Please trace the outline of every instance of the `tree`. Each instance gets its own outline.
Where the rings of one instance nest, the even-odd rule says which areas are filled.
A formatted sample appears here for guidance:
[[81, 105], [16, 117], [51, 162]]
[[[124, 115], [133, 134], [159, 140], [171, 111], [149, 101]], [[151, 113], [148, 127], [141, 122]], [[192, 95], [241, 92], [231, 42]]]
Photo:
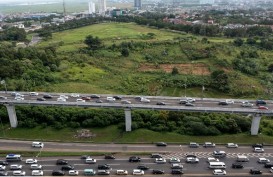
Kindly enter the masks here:
[[129, 49], [127, 48], [122, 48], [121, 53], [122, 56], [127, 57], [129, 56]]
[[244, 42], [243, 39], [239, 38], [237, 38], [234, 40], [234, 44], [237, 46], [242, 46]]
[[229, 90], [229, 86], [228, 75], [222, 70], [218, 70], [211, 73], [212, 84], [212, 88], [213, 87], [219, 90], [224, 92], [228, 92]]
[[88, 47], [89, 49], [93, 50], [97, 50], [102, 47], [102, 43], [100, 39], [96, 36], [96, 37], [91, 36], [93, 35], [88, 35], [84, 41], [84, 42]]
[[268, 67], [268, 72], [273, 72], [273, 63], [271, 63]]
[[176, 75], [180, 73], [179, 72], [177, 68], [175, 66], [172, 70], [172, 75]]

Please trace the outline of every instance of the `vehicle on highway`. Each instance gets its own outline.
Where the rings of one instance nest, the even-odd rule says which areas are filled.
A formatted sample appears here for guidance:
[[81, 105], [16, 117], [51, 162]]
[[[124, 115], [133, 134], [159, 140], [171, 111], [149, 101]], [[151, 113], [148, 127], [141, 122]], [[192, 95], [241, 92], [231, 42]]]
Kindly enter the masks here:
[[117, 100], [121, 100], [123, 98], [120, 96], [116, 96], [118, 95], [112, 97], [115, 98]]
[[228, 99], [226, 99], [225, 102], [229, 104], [234, 104], [234, 100]]
[[164, 174], [165, 173], [164, 170], [158, 169], [153, 169], [152, 174]]
[[108, 97], [105, 99], [109, 102], [114, 102], [116, 99], [112, 97]]
[[40, 95], [36, 92], [29, 92], [29, 95], [32, 96], [37, 96]]
[[137, 169], [145, 170], [148, 170], [150, 168], [148, 166], [141, 164], [143, 165], [139, 165], [138, 164]]
[[199, 144], [195, 142], [190, 142], [189, 147], [192, 148], [198, 148], [199, 146]]
[[84, 173], [82, 173], [86, 176], [92, 176], [96, 175], [96, 171], [92, 169], [84, 169]]
[[173, 157], [171, 158], [170, 158], [169, 162], [172, 163], [180, 163], [180, 159]]
[[229, 148], [238, 148], [238, 144], [232, 143], [227, 143], [226, 147]]
[[156, 146], [165, 147], [167, 146], [167, 143], [163, 142], [158, 142], [157, 141]]
[[61, 102], [66, 102], [66, 99], [61, 97], [60, 97], [56, 99], [58, 100], [56, 101]]
[[97, 173], [97, 175], [110, 175], [110, 171], [108, 170], [98, 170]]
[[4, 96], [0, 96], [0, 99], [3, 100], [7, 99], [8, 98]]
[[243, 168], [244, 167], [242, 163], [239, 163], [237, 162], [232, 164], [232, 168]]
[[221, 158], [226, 157], [226, 152], [224, 151], [215, 150], [217, 151], [213, 151], [212, 156], [216, 158]]
[[255, 143], [257, 144], [253, 144], [252, 147], [253, 148], [260, 147], [258, 148], [263, 148], [263, 144]]
[[184, 174], [183, 170], [181, 169], [172, 169], [171, 174]]
[[248, 162], [249, 160], [249, 158], [247, 156], [243, 155], [238, 155], [236, 161], [239, 162]]
[[141, 158], [137, 156], [132, 156], [130, 157], [129, 158], [129, 162], [140, 162], [141, 160]]
[[16, 170], [12, 172], [12, 175], [15, 176], [25, 176], [26, 172], [21, 170]]
[[126, 170], [117, 170], [116, 173], [118, 175], [128, 175], [128, 171]]
[[221, 169], [215, 169], [214, 171], [213, 169], [213, 174], [216, 175], [226, 175], [226, 171]]
[[92, 94], [90, 97], [93, 99], [94, 98], [100, 98], [100, 96], [96, 94]]
[[121, 103], [124, 104], [131, 104], [131, 101], [127, 100], [122, 100]]
[[26, 159], [25, 163], [28, 164], [36, 164], [37, 163], [37, 159]]
[[47, 94], [42, 96], [44, 97], [42, 98], [48, 99], [52, 99], [54, 97], [51, 95]]
[[193, 106], [195, 105], [191, 102], [187, 102], [186, 104], [185, 102], [185, 106]]
[[90, 164], [95, 164], [96, 163], [96, 159], [89, 157], [85, 159], [85, 163]]
[[36, 164], [31, 164], [31, 165], [30, 169], [33, 170], [41, 170], [42, 169], [42, 165]]
[[76, 99], [76, 102], [85, 102], [87, 100], [81, 99]]
[[155, 163], [159, 164], [163, 164], [166, 163], [166, 159], [164, 158], [156, 158], [155, 161]]
[[82, 155], [81, 158], [82, 159], [84, 160], [88, 158], [91, 158], [90, 155]]
[[186, 163], [199, 163], [199, 159], [196, 157], [187, 157], [186, 159]]
[[266, 168], [270, 168], [273, 167], [273, 163], [268, 163], [264, 164], [265, 169]]
[[241, 106], [244, 107], [253, 107], [255, 105], [247, 101], [244, 102], [242, 102]]
[[6, 171], [0, 171], [0, 176], [8, 176], [8, 172]]
[[5, 166], [9, 164], [7, 161], [0, 160], [0, 165], [5, 165]]
[[214, 157], [208, 157], [207, 160], [207, 162], [219, 162], [219, 159], [218, 159]]
[[164, 157], [160, 154], [151, 154], [151, 156], [149, 157], [154, 158], [162, 158]]
[[59, 98], [69, 99], [67, 98], [70, 98], [66, 95], [60, 95]]
[[68, 161], [63, 159], [59, 159], [56, 161], [56, 165], [67, 165], [68, 163]]
[[110, 165], [106, 164], [102, 164], [104, 165], [98, 165], [98, 169], [105, 169], [103, 170], [107, 169], [110, 169]]
[[75, 169], [74, 168], [74, 166], [70, 165], [65, 165], [61, 167], [62, 172], [63, 171], [67, 171]]
[[40, 142], [32, 142], [32, 147], [37, 148], [43, 148], [44, 147], [44, 143]]
[[108, 159], [115, 159], [114, 155], [105, 155], [105, 157], [103, 158]]
[[180, 99], [179, 104], [185, 104], [189, 101], [185, 100], [181, 100]]
[[18, 101], [20, 101], [24, 100], [24, 97], [18, 96], [17, 95], [14, 99]]
[[51, 176], [64, 176], [65, 175], [64, 171], [58, 170], [53, 170], [51, 174], [53, 175]]
[[103, 103], [103, 101], [99, 99], [95, 101], [97, 102], [95, 103]]
[[164, 102], [157, 102], [156, 105], [166, 105], [166, 103]]
[[144, 175], [144, 171], [139, 169], [133, 169], [133, 173], [131, 174], [136, 175]]
[[79, 171], [77, 170], [69, 170], [68, 175], [71, 176], [78, 176], [79, 175]]
[[77, 98], [81, 96], [77, 93], [72, 93], [70, 96], [73, 98]]
[[250, 169], [250, 174], [262, 174], [262, 171], [258, 169], [254, 168], [252, 169]]
[[253, 151], [259, 153], [263, 153], [264, 151], [264, 149], [263, 148], [255, 147]]
[[208, 147], [215, 147], [216, 145], [214, 143], [210, 142], [205, 142], [203, 145], [203, 147], [207, 148]]
[[223, 162], [209, 162], [209, 168], [212, 169], [225, 169], [226, 167], [225, 163]]
[[225, 101], [221, 101], [217, 104], [220, 105], [224, 105], [222, 106], [227, 105], [229, 104]]
[[143, 97], [140, 99], [140, 102], [146, 103], [150, 103], [150, 100]]
[[174, 163], [171, 165], [171, 169], [183, 169], [183, 165], [180, 163]]
[[6, 166], [4, 165], [0, 165], [0, 171], [4, 171], [6, 168]]
[[256, 104], [257, 106], [262, 105], [266, 105], [267, 103], [263, 100], [256, 100]]
[[91, 98], [87, 96], [83, 96], [82, 98], [81, 96], [81, 99], [87, 101], [91, 100]]
[[258, 109], [264, 110], [268, 110], [269, 108], [265, 106], [258, 106]]
[[271, 167], [270, 170], [271, 173], [273, 173], [273, 167]]
[[263, 164], [270, 163], [270, 160], [266, 158], [259, 158], [257, 162]]
[[10, 170], [21, 170], [22, 169], [22, 165], [17, 164], [13, 164], [11, 165], [10, 166]]
[[46, 101], [46, 99], [44, 98], [38, 98], [35, 100], [40, 101]]
[[6, 157], [6, 161], [8, 162], [12, 162], [21, 161], [22, 159], [21, 155], [19, 154], [8, 154]]
[[32, 170], [32, 174], [31, 172], [32, 176], [43, 176], [43, 174], [44, 174], [42, 170]]

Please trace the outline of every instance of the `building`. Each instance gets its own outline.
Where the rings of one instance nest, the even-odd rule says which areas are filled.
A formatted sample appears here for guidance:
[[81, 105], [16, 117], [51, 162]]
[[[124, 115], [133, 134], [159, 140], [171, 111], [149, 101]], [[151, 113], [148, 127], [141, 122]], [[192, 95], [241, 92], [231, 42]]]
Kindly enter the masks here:
[[88, 13], [90, 14], [94, 14], [95, 12], [95, 3], [91, 1], [88, 3]]
[[140, 10], [142, 7], [142, 5], [141, 0], [134, 0], [134, 7], [136, 10]]
[[105, 15], [106, 9], [106, 0], [100, 0], [98, 1], [99, 3], [98, 7], [99, 5], [99, 14], [104, 15]]

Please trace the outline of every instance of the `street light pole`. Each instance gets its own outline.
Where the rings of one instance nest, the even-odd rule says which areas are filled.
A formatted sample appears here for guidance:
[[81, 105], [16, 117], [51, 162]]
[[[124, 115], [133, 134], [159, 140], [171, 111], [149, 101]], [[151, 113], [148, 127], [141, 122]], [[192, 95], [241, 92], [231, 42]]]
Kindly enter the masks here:
[[187, 85], [185, 83], [184, 85], [184, 97], [186, 97], [186, 89]]

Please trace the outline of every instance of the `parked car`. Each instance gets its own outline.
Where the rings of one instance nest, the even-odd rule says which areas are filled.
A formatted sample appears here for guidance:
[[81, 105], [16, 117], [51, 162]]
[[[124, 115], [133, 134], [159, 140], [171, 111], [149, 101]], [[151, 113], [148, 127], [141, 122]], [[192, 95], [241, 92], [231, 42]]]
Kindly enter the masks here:
[[203, 147], [207, 148], [208, 147], [215, 147], [215, 144], [211, 142], [205, 142], [203, 145]]
[[160, 146], [165, 147], [167, 146], [167, 143], [163, 142], [158, 142], [157, 141], [156, 146]]
[[250, 169], [250, 174], [262, 174], [262, 171], [258, 169], [254, 168], [252, 169]]
[[68, 161], [63, 159], [59, 159], [56, 161], [56, 165], [67, 165], [68, 163]]
[[238, 148], [238, 144], [232, 143], [227, 143], [227, 146], [225, 147], [230, 148]]
[[136, 156], [132, 156], [130, 157], [129, 158], [129, 162], [140, 162], [141, 160], [141, 158]]
[[232, 168], [243, 168], [244, 167], [242, 163], [239, 163], [237, 162], [232, 164]]

